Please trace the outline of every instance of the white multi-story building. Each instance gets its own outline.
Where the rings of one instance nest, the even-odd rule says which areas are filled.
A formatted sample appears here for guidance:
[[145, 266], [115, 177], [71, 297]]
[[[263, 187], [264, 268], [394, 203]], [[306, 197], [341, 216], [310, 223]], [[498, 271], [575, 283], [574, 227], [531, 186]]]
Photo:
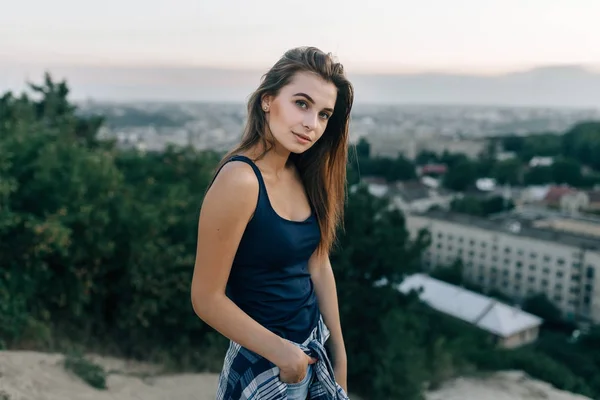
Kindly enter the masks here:
[[406, 215], [407, 228], [414, 234], [424, 227], [430, 231], [432, 242], [424, 257], [423, 262], [426, 269], [449, 265], [459, 258], [463, 262], [465, 279], [481, 286], [486, 290], [496, 289], [515, 299], [517, 303], [528, 296], [542, 292], [562, 311], [565, 318], [600, 323], [600, 237], [545, 228], [512, 218], [494, 220], [442, 212], [431, 212], [426, 214]]

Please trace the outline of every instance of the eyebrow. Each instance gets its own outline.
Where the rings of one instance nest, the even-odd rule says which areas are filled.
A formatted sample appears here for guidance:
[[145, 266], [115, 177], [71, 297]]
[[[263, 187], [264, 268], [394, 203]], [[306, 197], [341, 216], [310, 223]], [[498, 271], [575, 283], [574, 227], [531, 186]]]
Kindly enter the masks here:
[[[304, 97], [310, 102], [313, 104], [315, 104], [315, 102], [308, 94], [300, 92], [293, 95], [295, 96], [299, 96]], [[324, 110], [333, 113], [334, 110], [331, 108], [327, 108], [329, 107], [322, 109]]]

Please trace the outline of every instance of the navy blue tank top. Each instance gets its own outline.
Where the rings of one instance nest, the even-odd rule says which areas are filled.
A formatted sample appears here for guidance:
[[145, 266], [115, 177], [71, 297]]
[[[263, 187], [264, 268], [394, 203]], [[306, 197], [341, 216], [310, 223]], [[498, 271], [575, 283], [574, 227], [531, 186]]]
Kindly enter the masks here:
[[245, 156], [236, 155], [226, 161], [241, 161], [250, 165], [256, 174], [259, 185], [259, 193], [254, 214], [247, 226], [239, 244], [232, 266], [226, 290], [227, 296], [246, 313], [266, 328], [284, 338], [301, 344], [309, 335], [318, 322], [320, 315], [315, 292], [308, 269], [308, 261], [320, 242], [320, 230], [313, 206], [310, 217], [303, 221], [293, 221], [285, 219], [276, 213], [271, 205], [262, 175], [255, 163]]

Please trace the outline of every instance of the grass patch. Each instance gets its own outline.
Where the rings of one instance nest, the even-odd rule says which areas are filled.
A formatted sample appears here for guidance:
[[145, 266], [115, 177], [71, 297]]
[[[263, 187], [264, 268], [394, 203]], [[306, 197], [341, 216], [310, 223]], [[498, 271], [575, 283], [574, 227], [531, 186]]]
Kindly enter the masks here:
[[107, 373], [101, 366], [94, 363], [78, 353], [71, 353], [66, 355], [64, 364], [65, 369], [73, 373], [94, 388], [103, 390], [107, 389], [106, 379], [107, 377]]

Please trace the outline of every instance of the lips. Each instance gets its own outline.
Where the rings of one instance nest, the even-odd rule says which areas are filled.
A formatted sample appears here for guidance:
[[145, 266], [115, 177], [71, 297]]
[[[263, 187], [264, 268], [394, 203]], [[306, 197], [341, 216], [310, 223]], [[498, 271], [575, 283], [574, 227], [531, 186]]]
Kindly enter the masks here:
[[312, 139], [307, 135], [294, 132], [291, 132], [294, 134], [299, 137], [308, 141], [312, 142]]

